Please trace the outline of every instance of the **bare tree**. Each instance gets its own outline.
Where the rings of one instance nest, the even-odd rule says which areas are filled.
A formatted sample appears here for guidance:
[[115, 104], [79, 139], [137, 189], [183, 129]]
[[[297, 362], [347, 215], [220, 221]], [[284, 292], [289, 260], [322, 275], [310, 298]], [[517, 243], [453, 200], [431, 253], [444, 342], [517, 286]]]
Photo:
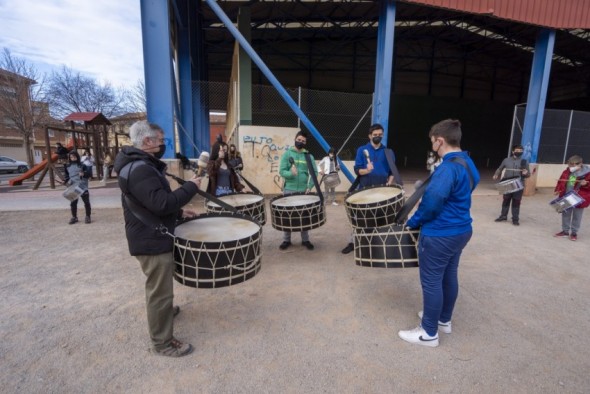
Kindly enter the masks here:
[[45, 75], [40, 74], [35, 67], [24, 59], [12, 55], [9, 49], [4, 48], [0, 56], [0, 120], [9, 125], [23, 137], [23, 146], [26, 152], [28, 164], [32, 166], [34, 162], [32, 147], [34, 133], [35, 129], [50, 120], [46, 100], [46, 90]]
[[145, 84], [143, 80], [139, 79], [133, 87], [128, 91], [127, 102], [127, 106], [128, 112], [146, 112], [147, 104], [146, 99], [146, 95]]
[[63, 65], [59, 72], [53, 72], [50, 77], [48, 90], [51, 104], [51, 111], [55, 117], [62, 119], [73, 112], [100, 112], [108, 118], [114, 116], [122, 114], [125, 110], [125, 104], [127, 93], [124, 89], [115, 90], [108, 82], [102, 85], [92, 78], [87, 77]]

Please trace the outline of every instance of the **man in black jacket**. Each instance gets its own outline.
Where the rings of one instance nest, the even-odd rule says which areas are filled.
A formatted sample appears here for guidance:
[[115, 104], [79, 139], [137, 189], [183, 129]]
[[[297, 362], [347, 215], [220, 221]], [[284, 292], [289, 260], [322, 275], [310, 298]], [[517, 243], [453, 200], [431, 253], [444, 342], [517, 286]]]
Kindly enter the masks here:
[[180, 209], [195, 195], [200, 184], [200, 178], [194, 177], [173, 192], [165, 176], [166, 164], [160, 160], [165, 151], [164, 134], [159, 126], [143, 121], [139, 121], [131, 126], [129, 135], [134, 147], [124, 147], [115, 158], [114, 169], [118, 174], [118, 182], [123, 193], [122, 202], [124, 213], [126, 235], [130, 254], [137, 258], [146, 277], [146, 303], [148, 326], [154, 353], [172, 357], [184, 356], [192, 351], [192, 345], [183, 343], [173, 337], [173, 317], [179, 312], [179, 308], [173, 306], [173, 238], [157, 230], [157, 224], [163, 224], [170, 233], [174, 232], [176, 220], [182, 217], [191, 217], [196, 215], [193, 211]]

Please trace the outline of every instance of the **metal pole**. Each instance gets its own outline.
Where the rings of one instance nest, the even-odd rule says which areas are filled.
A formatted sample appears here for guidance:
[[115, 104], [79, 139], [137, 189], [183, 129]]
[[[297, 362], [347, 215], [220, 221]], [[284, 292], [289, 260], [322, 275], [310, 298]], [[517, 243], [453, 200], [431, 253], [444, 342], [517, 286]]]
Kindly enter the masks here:
[[561, 164], [565, 164], [566, 160], [568, 145], [569, 145], [569, 141], [573, 116], [574, 111], [572, 110], [571, 109], [567, 134], [565, 143], [563, 159], [563, 163]]
[[337, 157], [339, 155], [341, 151], [352, 136], [360, 124], [364, 119], [368, 113], [371, 109], [372, 108], [372, 104], [370, 104], [370, 105], [366, 111], [358, 122], [355, 126], [352, 131], [344, 142], [336, 154]]
[[[298, 90], [298, 105], [300, 109], [301, 107], [301, 88], [299, 85]], [[301, 120], [298, 116], [298, 128], [301, 129]]]
[[513, 143], [514, 133], [516, 125], [516, 121], [518, 104], [514, 106], [513, 116], [512, 129], [510, 137], [510, 140], [508, 148], [508, 152], [507, 157], [510, 157], [511, 155], [511, 147]]

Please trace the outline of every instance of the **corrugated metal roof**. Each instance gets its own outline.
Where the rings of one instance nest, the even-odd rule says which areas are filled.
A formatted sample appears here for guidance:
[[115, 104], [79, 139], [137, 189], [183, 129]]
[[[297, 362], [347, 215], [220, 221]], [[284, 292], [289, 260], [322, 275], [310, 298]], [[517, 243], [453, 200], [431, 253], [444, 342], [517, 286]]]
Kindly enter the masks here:
[[67, 116], [63, 121], [83, 121], [89, 124], [103, 124], [110, 125], [111, 123], [102, 113], [98, 112], [74, 112]]
[[402, 0], [405, 2], [414, 3], [484, 15], [557, 29], [590, 29], [590, 0]]

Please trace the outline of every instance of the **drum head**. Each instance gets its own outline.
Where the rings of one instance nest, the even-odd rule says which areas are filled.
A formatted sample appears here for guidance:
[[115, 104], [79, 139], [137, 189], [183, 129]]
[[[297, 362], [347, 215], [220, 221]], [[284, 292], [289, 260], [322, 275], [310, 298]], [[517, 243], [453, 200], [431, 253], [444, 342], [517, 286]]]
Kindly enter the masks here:
[[[257, 203], [264, 199], [264, 197], [256, 194], [231, 194], [228, 195], [217, 197], [222, 201], [234, 207], [244, 206]], [[220, 206], [212, 201], [208, 201], [207, 204], [208, 207], [220, 208]]]
[[403, 190], [397, 187], [379, 186], [380, 187], [367, 188], [353, 193], [346, 198], [345, 202], [351, 204], [369, 204], [376, 203], [388, 200], [399, 195], [403, 193]]
[[306, 195], [304, 194], [298, 194], [296, 195], [289, 195], [282, 197], [277, 198], [272, 200], [271, 205], [279, 207], [293, 207], [302, 206], [319, 202], [320, 200], [319, 196], [311, 194]]
[[249, 237], [255, 234], [260, 230], [260, 226], [254, 222], [240, 217], [214, 216], [195, 219], [182, 224], [176, 227], [174, 236], [197, 242], [228, 242]]

